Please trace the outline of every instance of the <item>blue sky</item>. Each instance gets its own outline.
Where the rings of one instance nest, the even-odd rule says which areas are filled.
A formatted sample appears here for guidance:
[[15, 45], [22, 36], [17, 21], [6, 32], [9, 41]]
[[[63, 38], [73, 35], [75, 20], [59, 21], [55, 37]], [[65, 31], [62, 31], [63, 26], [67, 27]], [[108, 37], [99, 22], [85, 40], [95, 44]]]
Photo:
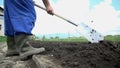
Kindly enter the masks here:
[[[87, 4], [88, 0], [50, 0], [53, 2], [53, 6], [57, 12], [58, 13], [60, 13], [60, 15], [67, 17], [71, 19], [76, 22], [81, 22], [80, 20], [84, 18], [84, 16], [88, 11], [88, 17], [90, 14], [90, 20], [94, 20], [95, 21], [94, 25], [91, 25], [95, 28], [100, 28], [97, 30], [104, 33], [108, 32], [109, 34], [109, 32], [116, 33], [116, 32], [120, 34], [120, 24], [117, 22], [120, 22], [119, 20], [120, 16], [120, 0], [89, 0], [89, 5], [88, 3]], [[62, 31], [67, 31], [67, 29], [71, 32], [75, 32], [73, 28], [74, 28], [74, 27], [67, 23], [57, 18], [53, 17], [50, 16], [44, 13], [44, 15], [41, 14], [43, 12], [39, 10], [41, 9], [38, 9], [36, 10], [40, 12], [40, 20], [41, 18], [41, 16], [45, 16], [44, 18], [50, 19], [46, 21], [46, 19], [42, 19], [43, 20], [45, 21], [38, 20], [37, 22], [41, 22], [42, 23], [37, 24], [33, 32], [35, 33], [45, 33], [50, 32], [48, 33], [52, 32], [51, 33], [53, 32], [54, 34], [54, 31], [58, 31], [58, 32], [62, 33]], [[0, 0], [0, 5], [3, 5], [3, 0]], [[55, 23], [50, 23], [44, 24], [49, 21], [52, 22], [57, 22]], [[111, 1], [113, 2], [110, 4], [105, 4], [108, 2]], [[76, 5], [79, 5], [80, 9], [78, 8], [74, 8], [79, 6]], [[92, 9], [93, 10], [89, 12], [89, 10]], [[67, 8], [70, 6], [72, 8]], [[42, 0], [38, 0], [38, 2], [40, 1]], [[83, 5], [83, 6], [81, 5], [82, 3]], [[103, 16], [106, 15], [106, 17]], [[89, 6], [87, 7], [88, 4]], [[103, 7], [104, 7], [104, 8], [100, 8]], [[87, 9], [88, 8], [89, 8], [91, 9]], [[65, 11], [60, 11], [63, 10]], [[102, 30], [107, 30], [105, 31]], [[105, 10], [103, 9], [105, 8]], [[69, 14], [68, 12], [69, 10]], [[101, 17], [102, 15], [102, 19]], [[47, 25], [47, 29], [46, 27]], [[38, 31], [39, 28], [39, 32]], [[72, 5], [73, 4], [75, 5]], [[72, 9], [74, 10], [71, 10]], [[39, 19], [39, 16], [38, 17]], [[63, 28], [64, 27], [66, 28]], [[106, 27], [108, 28], [105, 28]], [[44, 30], [41, 30], [42, 29]]]
[[0, 0], [0, 5], [3, 5], [3, 1], [5, 0]]
[[[112, 4], [111, 4], [116, 10], [120, 10], [120, 0], [112, 0]], [[94, 6], [106, 0], [90, 0], [90, 9], [94, 8]], [[53, 0], [54, 3], [56, 3], [60, 0]]]
[[[111, 4], [116, 10], [120, 10], [120, 0], [112, 0], [112, 4]], [[105, 0], [90, 0], [90, 8], [92, 8], [96, 5]], [[0, 5], [3, 5], [3, 1], [5, 0], [0, 0]], [[53, 0], [54, 3], [56, 3], [60, 0]]]
[[93, 9], [95, 5], [96, 5], [102, 2], [103, 1], [105, 0], [90, 0], [90, 9]]
[[[93, 9], [95, 5], [97, 5], [102, 2], [106, 0], [90, 0], [90, 9]], [[116, 10], [120, 10], [120, 0], [112, 0], [112, 4], [111, 4]]]
[[120, 10], [120, 0], [112, 0], [112, 4], [115, 8], [116, 10]]
[[54, 3], [56, 3], [60, 0], [53, 0]]

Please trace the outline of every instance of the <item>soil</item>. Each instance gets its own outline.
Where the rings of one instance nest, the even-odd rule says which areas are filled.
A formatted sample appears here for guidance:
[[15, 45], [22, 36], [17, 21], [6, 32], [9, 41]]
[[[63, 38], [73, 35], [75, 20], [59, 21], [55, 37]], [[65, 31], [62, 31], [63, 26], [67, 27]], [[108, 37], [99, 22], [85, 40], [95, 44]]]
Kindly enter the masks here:
[[93, 44], [87, 43], [82, 43], [66, 42], [51, 42], [39, 41], [35, 41], [30, 43], [35, 47], [45, 47], [46, 49], [46, 51], [41, 54], [45, 55], [49, 55], [53, 56], [62, 67], [63, 68], [120, 68], [120, 43], [112, 42], [108, 41], [104, 41], [100, 43], [91, 43]]
[[[102, 41], [104, 42], [98, 43], [89, 43], [69, 42], [54, 42], [38, 41], [30, 41], [31, 45], [37, 48], [42, 47], [43, 47], [47, 50], [46, 51], [41, 53], [37, 55], [34, 55], [34, 59], [36, 60], [29, 59], [24, 61], [15, 61], [11, 59], [16, 57], [8, 57], [8, 58], [4, 56], [4, 54], [7, 48], [6, 49], [6, 44], [0, 44], [0, 68], [120, 68], [120, 42]], [[36, 63], [36, 62], [38, 62], [37, 66]], [[40, 66], [42, 67], [39, 67]]]

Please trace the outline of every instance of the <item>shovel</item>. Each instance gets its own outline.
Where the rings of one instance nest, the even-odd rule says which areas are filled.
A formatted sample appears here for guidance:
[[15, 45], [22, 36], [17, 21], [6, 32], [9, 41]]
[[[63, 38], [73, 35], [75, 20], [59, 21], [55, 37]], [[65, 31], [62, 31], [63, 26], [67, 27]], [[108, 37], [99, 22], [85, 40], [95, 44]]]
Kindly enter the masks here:
[[[75, 26], [77, 31], [81, 33], [89, 42], [94, 43], [98, 43], [104, 40], [104, 35], [103, 37], [100, 33], [93, 29], [83, 22], [82, 22], [78, 25], [75, 23], [59, 15], [54, 13], [54, 17], [55, 16], [66, 21], [71, 24]], [[36, 7], [41, 8], [41, 9], [46, 11], [46, 9], [41, 6], [36, 4], [35, 2], [34, 4]]]

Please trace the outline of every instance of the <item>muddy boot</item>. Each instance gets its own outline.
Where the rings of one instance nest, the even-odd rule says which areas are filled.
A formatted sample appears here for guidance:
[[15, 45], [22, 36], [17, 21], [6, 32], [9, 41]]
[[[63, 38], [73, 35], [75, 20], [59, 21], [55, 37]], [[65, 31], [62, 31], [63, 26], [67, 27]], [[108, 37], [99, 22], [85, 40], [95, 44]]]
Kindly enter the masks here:
[[18, 50], [16, 50], [15, 42], [14, 37], [8, 36], [7, 37], [7, 48], [8, 48], [5, 56], [7, 57], [12, 56], [18, 56], [19, 54]]
[[30, 44], [29, 42], [31, 38], [31, 35], [19, 35], [21, 36], [17, 36], [16, 39], [16, 44], [18, 41], [18, 45], [21, 47], [19, 47], [20, 51], [20, 59], [25, 59], [29, 56], [31, 56], [42, 52], [45, 51], [45, 48], [33, 48]]
[[20, 55], [20, 59], [24, 60], [25, 59], [26, 59], [31, 56], [34, 55], [38, 54], [46, 50], [44, 49], [46, 48], [40, 47], [42, 48], [35, 48], [31, 46], [29, 46], [27, 47], [22, 49]]

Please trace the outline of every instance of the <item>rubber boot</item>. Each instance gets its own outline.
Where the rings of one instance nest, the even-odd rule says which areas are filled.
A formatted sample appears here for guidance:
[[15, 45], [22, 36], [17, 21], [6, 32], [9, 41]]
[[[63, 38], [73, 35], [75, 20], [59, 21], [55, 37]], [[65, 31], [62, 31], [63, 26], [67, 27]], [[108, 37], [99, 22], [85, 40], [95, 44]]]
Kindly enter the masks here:
[[7, 36], [7, 51], [5, 56], [7, 57], [12, 56], [18, 56], [19, 54], [18, 50], [16, 50], [15, 41], [14, 37], [10, 36]]
[[31, 35], [23, 35], [25, 34], [18, 36], [14, 37], [16, 38], [16, 41], [17, 45], [21, 46], [17, 49], [20, 50], [20, 59], [25, 59], [26, 57], [34, 55], [42, 52], [45, 51], [45, 48], [41, 47], [42, 48], [33, 48], [30, 44], [29, 42], [31, 38]]

